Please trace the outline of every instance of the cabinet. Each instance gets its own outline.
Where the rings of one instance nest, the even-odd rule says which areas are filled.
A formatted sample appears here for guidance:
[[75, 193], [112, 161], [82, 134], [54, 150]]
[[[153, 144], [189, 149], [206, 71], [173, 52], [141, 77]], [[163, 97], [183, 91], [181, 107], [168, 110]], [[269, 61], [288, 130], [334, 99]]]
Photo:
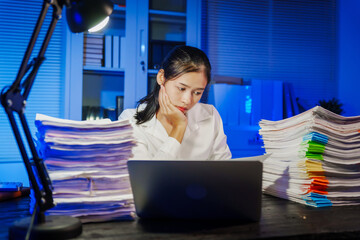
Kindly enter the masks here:
[[[130, 1], [117, 1], [120, 5], [116, 5], [107, 28], [96, 35], [82, 34], [74, 34], [67, 31], [65, 94], [65, 117], [78, 120], [83, 119], [93, 119], [105, 117], [116, 119], [120, 111], [127, 108], [134, 108], [137, 102], [150, 91], [162, 59], [173, 46], [186, 44], [200, 48], [201, 6], [201, 0], [132, 0]], [[89, 38], [93, 42], [98, 42], [99, 46], [89, 44]], [[94, 50], [100, 47], [102, 41], [103, 50]]]
[[200, 47], [201, 11], [201, 0], [184, 0], [180, 1], [176, 0], [134, 0], [127, 2], [127, 11], [129, 14], [126, 23], [127, 36], [126, 40], [132, 53], [128, 57], [125, 78], [125, 90], [126, 94], [124, 102], [125, 108], [133, 108], [138, 100], [145, 96], [152, 86], [162, 57], [173, 45], [185, 43], [192, 46]]
[[115, 5], [113, 13], [110, 17], [110, 21], [107, 27], [103, 30], [94, 34], [86, 33], [83, 34], [83, 66], [82, 103], [82, 120], [90, 120], [102, 118], [108, 118], [115, 120], [121, 112], [123, 108], [124, 92], [124, 76], [125, 70], [123, 64], [124, 61], [121, 57], [124, 50], [126, 31], [125, 33], [126, 11], [126, 5]]

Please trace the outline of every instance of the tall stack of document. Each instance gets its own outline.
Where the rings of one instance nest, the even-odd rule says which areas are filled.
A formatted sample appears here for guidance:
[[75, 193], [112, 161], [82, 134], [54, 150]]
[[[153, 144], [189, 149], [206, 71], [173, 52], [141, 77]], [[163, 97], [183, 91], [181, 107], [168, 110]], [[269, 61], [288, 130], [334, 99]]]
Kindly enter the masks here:
[[360, 116], [350, 117], [344, 117], [331, 112], [319, 106], [317, 106], [309, 110], [293, 117], [278, 121], [272, 121], [264, 120], [260, 121], [260, 133], [264, 141], [265, 150], [272, 155], [264, 161], [263, 186], [263, 191], [269, 194], [301, 203], [317, 207], [349, 205], [360, 204]]
[[131, 157], [134, 140], [131, 126], [129, 121], [111, 121], [107, 119], [92, 121], [79, 121], [65, 120], [37, 114], [35, 123], [37, 128], [38, 149], [48, 169], [53, 186], [53, 196], [56, 206], [46, 212], [52, 215], [67, 215], [78, 217], [84, 222], [90, 222], [132, 218], [134, 210], [133, 202], [127, 167], [127, 160]]

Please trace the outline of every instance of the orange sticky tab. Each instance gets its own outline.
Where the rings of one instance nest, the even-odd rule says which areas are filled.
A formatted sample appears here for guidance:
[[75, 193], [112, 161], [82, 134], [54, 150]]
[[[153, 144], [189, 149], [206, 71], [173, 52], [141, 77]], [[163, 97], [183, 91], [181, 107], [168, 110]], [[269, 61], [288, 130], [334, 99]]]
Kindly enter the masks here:
[[326, 195], [329, 193], [326, 191], [321, 191], [312, 189], [308, 192], [312, 192], [317, 193], [322, 195]]
[[329, 181], [325, 178], [313, 177], [312, 180], [313, 178], [313, 183], [322, 184], [327, 184], [325, 185], [329, 184]]

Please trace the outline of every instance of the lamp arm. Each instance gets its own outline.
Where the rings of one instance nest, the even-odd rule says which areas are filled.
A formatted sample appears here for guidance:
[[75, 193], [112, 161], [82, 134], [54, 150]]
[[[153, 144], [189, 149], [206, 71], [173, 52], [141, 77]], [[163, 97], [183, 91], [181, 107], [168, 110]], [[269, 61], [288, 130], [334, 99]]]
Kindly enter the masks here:
[[[58, 20], [61, 16], [62, 8], [68, 1], [64, 0], [44, 0], [42, 8], [34, 30], [29, 43], [16, 78], [12, 85], [5, 91], [3, 90], [1, 94], [1, 103], [3, 106], [10, 122], [13, 131], [23, 160], [29, 177], [30, 182], [35, 194], [36, 201], [39, 207], [39, 222], [45, 222], [45, 217], [44, 212], [54, 206], [52, 194], [52, 185], [45, 165], [43, 161], [38, 155], [25, 115], [26, 101], [41, 64], [45, 58], [44, 56], [54, 30]], [[37, 57], [30, 63], [28, 63], [32, 52], [50, 5], [53, 7], [53, 16], [40, 50]], [[28, 144], [32, 155], [33, 166], [26, 150], [24, 142], [20, 134], [19, 128], [15, 120], [14, 113], [15, 111], [18, 115]], [[22, 84], [22, 80], [26, 73], [32, 68], [30, 73]]]
[[[6, 107], [5, 111], [8, 117], [18, 145], [26, 169], [29, 177], [30, 182], [35, 194], [36, 201], [38, 204], [40, 212], [39, 222], [44, 222], [45, 220], [43, 213], [54, 206], [52, 195], [50, 178], [49, 178], [45, 167], [42, 159], [40, 159], [37, 153], [33, 142], [31, 136], [27, 122], [24, 114], [19, 114], [20, 120], [33, 157], [33, 162], [35, 165], [36, 173], [33, 167], [25, 148], [25, 145], [20, 133], [18, 126], [15, 120], [14, 113], [11, 109]], [[39, 184], [37, 181], [36, 174], [38, 174]], [[40, 183], [44, 187], [41, 189]], [[28, 141], [30, 137], [31, 141]]]
[[38, 36], [49, 8], [50, 4], [47, 0], [44, 0], [41, 11], [39, 16], [34, 30], [30, 39], [30, 41], [27, 48], [25, 53], [17, 75], [15, 80], [12, 85], [11, 84], [10, 90], [14, 90], [19, 88], [21, 81], [26, 73], [26, 69], [34, 47]]

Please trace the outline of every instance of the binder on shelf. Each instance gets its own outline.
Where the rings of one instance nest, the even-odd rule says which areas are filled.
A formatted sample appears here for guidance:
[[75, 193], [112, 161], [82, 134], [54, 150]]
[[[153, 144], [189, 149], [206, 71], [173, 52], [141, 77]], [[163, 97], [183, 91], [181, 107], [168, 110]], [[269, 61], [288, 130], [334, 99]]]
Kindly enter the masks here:
[[88, 48], [84, 49], [84, 55], [85, 53], [88, 54], [97, 54], [101, 56], [102, 59], [103, 52], [103, 48], [96, 48], [86, 47]]
[[84, 55], [85, 59], [100, 59], [104, 58], [102, 56], [102, 54], [92, 53], [85, 52]]
[[104, 52], [103, 54], [104, 48], [104, 35], [100, 34], [84, 34], [84, 38], [83, 57], [83, 65], [88, 66], [95, 66], [99, 67], [103, 66], [103, 58]]
[[115, 68], [119, 68], [120, 66], [120, 37], [118, 36], [113, 36], [113, 43], [112, 41], [113, 50], [112, 48], [113, 58], [112, 67]]
[[100, 38], [95, 37], [97, 38], [86, 36], [84, 38], [84, 43], [87, 44], [93, 45], [97, 45], [101, 46], [103, 44], [103, 40], [104, 39]]
[[104, 60], [104, 64], [106, 68], [111, 68], [112, 66], [112, 36], [110, 35], [106, 35], [105, 38], [105, 43]]
[[85, 44], [84, 42], [84, 51], [86, 51], [86, 49], [99, 49], [103, 50], [104, 48], [104, 43], [100, 44]]
[[83, 66], [91, 66], [104, 67], [107, 69], [113, 69], [117, 70], [123, 67], [122, 63], [125, 61], [121, 61], [122, 56], [121, 52], [124, 52], [125, 38], [117, 35], [111, 36], [113, 35], [97, 35], [88, 34], [84, 35]]
[[84, 61], [84, 65], [87, 66], [92, 66], [101, 67], [103, 66], [103, 62], [102, 59], [87, 59]]

